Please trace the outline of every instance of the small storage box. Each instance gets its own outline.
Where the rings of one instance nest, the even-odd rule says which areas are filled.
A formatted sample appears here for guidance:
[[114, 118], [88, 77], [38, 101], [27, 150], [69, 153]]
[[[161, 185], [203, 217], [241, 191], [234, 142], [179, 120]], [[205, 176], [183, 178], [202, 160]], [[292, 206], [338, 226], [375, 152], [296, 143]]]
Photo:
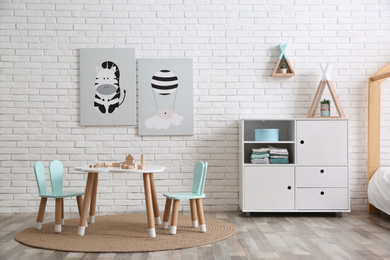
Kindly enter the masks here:
[[255, 141], [279, 141], [279, 129], [255, 129]]

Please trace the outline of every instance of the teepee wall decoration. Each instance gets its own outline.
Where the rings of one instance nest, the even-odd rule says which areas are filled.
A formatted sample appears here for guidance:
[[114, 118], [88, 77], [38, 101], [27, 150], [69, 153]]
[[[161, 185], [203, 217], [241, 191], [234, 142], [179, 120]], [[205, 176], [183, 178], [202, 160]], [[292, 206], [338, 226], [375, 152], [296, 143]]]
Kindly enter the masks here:
[[339, 100], [334, 86], [330, 78], [327, 74], [329, 72], [330, 74], [330, 65], [329, 63], [325, 65], [321, 64], [320, 63], [320, 67], [323, 74], [312, 104], [308, 114], [308, 118], [313, 118], [318, 106], [322, 95], [326, 85], [328, 87], [331, 95], [334, 102], [336, 108], [338, 112], [339, 116], [331, 116], [329, 117], [336, 118], [345, 118], [345, 115]]
[[[283, 76], [287, 77], [296, 75], [291, 64], [286, 54], [287, 43], [285, 44], [279, 44], [278, 47], [281, 53], [280, 52], [279, 58], [276, 64], [272, 73], [272, 76]], [[284, 71], [282, 70], [283, 68], [284, 70]]]

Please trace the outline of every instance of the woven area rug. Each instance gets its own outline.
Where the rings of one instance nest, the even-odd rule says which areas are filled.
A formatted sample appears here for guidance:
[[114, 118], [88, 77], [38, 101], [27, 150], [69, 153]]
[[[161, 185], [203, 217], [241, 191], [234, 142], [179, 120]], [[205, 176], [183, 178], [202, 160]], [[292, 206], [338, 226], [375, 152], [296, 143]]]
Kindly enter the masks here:
[[177, 235], [170, 235], [168, 230], [162, 229], [161, 225], [156, 225], [156, 238], [149, 238], [146, 214], [123, 214], [117, 215], [96, 216], [95, 224], [90, 224], [86, 229], [84, 237], [78, 236], [77, 233], [79, 219], [65, 219], [65, 224], [62, 228], [62, 233], [58, 234], [54, 234], [54, 223], [43, 224], [42, 230], [37, 230], [33, 227], [23, 230], [15, 236], [15, 240], [26, 245], [39, 248], [64, 251], [79, 252], [141, 252], [167, 250], [193, 247], [208, 244], [226, 239], [236, 233], [236, 227], [229, 223], [213, 218], [206, 218], [207, 232], [202, 234], [198, 228], [191, 228], [192, 221], [190, 216], [184, 215], [179, 215], [177, 231]]

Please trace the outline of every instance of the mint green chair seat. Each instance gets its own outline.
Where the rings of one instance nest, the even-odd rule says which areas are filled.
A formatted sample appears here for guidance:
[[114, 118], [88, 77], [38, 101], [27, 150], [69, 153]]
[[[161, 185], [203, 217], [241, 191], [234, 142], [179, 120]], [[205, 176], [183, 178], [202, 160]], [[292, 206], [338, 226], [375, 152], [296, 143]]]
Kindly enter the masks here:
[[39, 161], [35, 163], [34, 168], [37, 184], [38, 185], [39, 195], [41, 198], [37, 220], [36, 225], [36, 229], [41, 229], [43, 221], [47, 200], [47, 198], [55, 198], [55, 232], [60, 234], [61, 230], [61, 226], [64, 225], [64, 220], [63, 199], [69, 197], [76, 197], [79, 211], [79, 215], [81, 211], [82, 201], [82, 197], [84, 194], [84, 192], [69, 191], [63, 191], [63, 165], [59, 160], [55, 160], [50, 163], [49, 167], [52, 192], [48, 192], [46, 186], [46, 182], [45, 171], [43, 163]]
[[171, 221], [170, 234], [176, 234], [179, 204], [180, 199], [190, 199], [190, 204], [192, 224], [193, 227], [198, 227], [198, 223], [197, 214], [199, 219], [200, 229], [201, 232], [206, 232], [206, 225], [204, 215], [202, 202], [202, 198], [207, 197], [204, 193], [204, 189], [208, 163], [206, 162], [199, 161], [195, 164], [193, 178], [192, 192], [188, 193], [164, 193], [163, 196], [166, 197], [166, 201], [164, 214], [163, 221], [163, 229], [168, 229], [168, 224], [172, 201], [173, 199], [172, 217]]
[[163, 196], [168, 198], [176, 200], [185, 199], [196, 199], [205, 198], [206, 196], [205, 194], [187, 193], [164, 193]]

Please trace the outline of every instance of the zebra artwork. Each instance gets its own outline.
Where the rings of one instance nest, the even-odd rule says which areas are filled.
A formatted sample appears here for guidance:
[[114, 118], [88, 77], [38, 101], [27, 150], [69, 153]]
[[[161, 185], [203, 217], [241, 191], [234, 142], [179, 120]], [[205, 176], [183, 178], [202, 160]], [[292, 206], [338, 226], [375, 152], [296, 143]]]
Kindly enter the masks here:
[[95, 89], [96, 89], [94, 101], [94, 108], [104, 114], [108, 112], [108, 113], [112, 113], [124, 102], [126, 95], [126, 90], [122, 90], [124, 95], [122, 101], [120, 102], [121, 91], [119, 86], [120, 72], [118, 66], [114, 63], [110, 61], [105, 61], [98, 67], [96, 67], [97, 74], [95, 82]]

